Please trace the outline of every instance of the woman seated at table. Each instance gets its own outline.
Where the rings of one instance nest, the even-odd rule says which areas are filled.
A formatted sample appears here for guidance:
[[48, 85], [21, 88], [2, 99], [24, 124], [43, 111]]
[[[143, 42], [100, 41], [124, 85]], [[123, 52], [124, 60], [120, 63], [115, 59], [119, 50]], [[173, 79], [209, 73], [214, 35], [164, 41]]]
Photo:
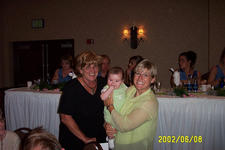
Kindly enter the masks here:
[[101, 57], [90, 51], [85, 51], [87, 52], [83, 52], [76, 57], [76, 68], [79, 72], [78, 77], [69, 81], [64, 87], [62, 95], [60, 101], [58, 111], [60, 115], [61, 120], [59, 130], [59, 140], [63, 148], [67, 150], [83, 150], [84, 145], [90, 142], [95, 141], [100, 142], [105, 142], [106, 134], [103, 126], [104, 122], [104, 117], [103, 113], [104, 107], [103, 101], [101, 101], [100, 95], [102, 89], [106, 84], [101, 77], [97, 77], [99, 68], [98, 68], [101, 58]]
[[[201, 78], [200, 72], [199, 72], [196, 70], [194, 70], [194, 66], [196, 62], [197, 56], [195, 52], [191, 51], [186, 51], [188, 52], [184, 52], [179, 55], [179, 68], [178, 70], [180, 74], [180, 80], [182, 84], [182, 85], [186, 85], [188, 81], [188, 79], [193, 80], [193, 79], [197, 79], [198, 83], [199, 84], [200, 84]], [[173, 78], [173, 76], [171, 76], [171, 80], [170, 81], [171, 87], [173, 87], [175, 86]]]
[[105, 55], [101, 55], [102, 59], [102, 61], [100, 65], [100, 69], [98, 75], [99, 76], [100, 76], [106, 80], [107, 80], [108, 70], [109, 72], [110, 66], [111, 61], [109, 57], [110, 56]]
[[138, 55], [136, 56], [134, 56], [130, 57], [128, 65], [128, 67], [125, 72], [125, 74], [124, 81], [127, 86], [133, 85], [134, 70], [136, 66], [139, 62], [143, 60], [143, 57]]
[[51, 83], [55, 84], [59, 83], [66, 82], [72, 79], [72, 77], [68, 74], [74, 72], [72, 68], [72, 63], [73, 61], [72, 56], [66, 55], [67, 56], [63, 56], [61, 59], [61, 68], [60, 68], [56, 70], [52, 79]]
[[139, 63], [135, 69], [134, 80], [134, 86], [129, 87], [126, 92], [126, 98], [124, 104], [118, 112], [114, 109], [112, 97], [104, 101], [111, 115], [114, 126], [116, 130], [112, 128], [107, 122], [105, 126], [107, 134], [112, 139], [117, 130], [118, 131], [115, 138], [115, 150], [153, 150], [153, 143], [154, 137], [156, 133], [158, 110], [158, 102], [153, 92], [150, 88], [150, 84], [154, 82], [157, 74], [157, 70], [155, 66], [147, 58]]
[[220, 56], [220, 60], [218, 65], [216, 65], [211, 68], [208, 80], [208, 84], [210, 84], [217, 87], [219, 86], [220, 81], [225, 79], [225, 47]]

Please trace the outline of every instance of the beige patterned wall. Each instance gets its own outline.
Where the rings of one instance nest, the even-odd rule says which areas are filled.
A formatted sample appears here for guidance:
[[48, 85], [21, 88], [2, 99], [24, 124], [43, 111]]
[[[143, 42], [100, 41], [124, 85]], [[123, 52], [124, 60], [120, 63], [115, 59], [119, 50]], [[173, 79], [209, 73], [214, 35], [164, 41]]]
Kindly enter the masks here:
[[[159, 1], [155, 0], [141, 0], [137, 1], [123, 0], [109, 0], [105, 1], [101, 0], [93, 1], [81, 0], [53, 1], [34, 1], [22, 0], [18, 3], [6, 0], [3, 19], [4, 25], [4, 63], [3, 79], [5, 83], [0, 83], [0, 87], [9, 86], [13, 86], [13, 82], [12, 50], [9, 42], [17, 41], [42, 40], [73, 38], [75, 41], [75, 54], [87, 49], [92, 49], [99, 54], [106, 54], [110, 56], [112, 60], [112, 65], [119, 65], [126, 69], [129, 57], [136, 55], [141, 55], [148, 58], [158, 66], [159, 74], [159, 79], [162, 83], [163, 87], [169, 87], [169, 82], [170, 74], [168, 70], [169, 67], [178, 67], [177, 62], [177, 57], [180, 52], [187, 50], [194, 50], [198, 55], [196, 69], [203, 73], [208, 72], [208, 67], [216, 63], [216, 58], [224, 46], [224, 30], [225, 26], [224, 21], [224, 1], [220, 0], [216, 2], [210, 0], [210, 36], [210, 55], [210, 64], [208, 64], [208, 2], [204, 0], [179, 0], [163, 0]], [[120, 39], [122, 30], [126, 26], [134, 25], [143, 25], [146, 31], [146, 40], [135, 50], [130, 48], [128, 43], [124, 42]], [[44, 18], [46, 22], [46, 28], [38, 30], [31, 29], [31, 20], [34, 18]], [[95, 39], [94, 45], [87, 45], [85, 40], [89, 38]]]
[[210, 55], [210, 67], [218, 63], [219, 59], [215, 59], [218, 58], [219, 58], [222, 51], [225, 47], [225, 1], [223, 0], [215, 0], [217, 1], [210, 0], [210, 7], [209, 11], [210, 17], [209, 16], [210, 28], [209, 27], [210, 34], [209, 39]]

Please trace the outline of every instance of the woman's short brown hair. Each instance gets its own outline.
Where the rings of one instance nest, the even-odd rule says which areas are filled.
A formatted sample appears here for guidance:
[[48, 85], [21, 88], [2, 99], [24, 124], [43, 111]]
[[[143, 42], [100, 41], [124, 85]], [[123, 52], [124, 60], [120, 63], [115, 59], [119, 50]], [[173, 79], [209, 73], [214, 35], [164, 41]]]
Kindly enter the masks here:
[[31, 150], [39, 146], [41, 147], [41, 150], [61, 150], [62, 148], [60, 144], [54, 135], [53, 135], [40, 127], [37, 128], [32, 130], [28, 136], [29, 137], [26, 137], [24, 142], [23, 145], [23, 150]]
[[61, 64], [63, 60], [66, 61], [68, 61], [70, 65], [70, 67], [73, 67], [73, 56], [69, 55], [64, 55], [60, 58], [60, 62]]
[[107, 59], [109, 62], [110, 65], [111, 61], [111, 60], [108, 55], [102, 54], [104, 55], [99, 55], [102, 57], [102, 61], [103, 59]]
[[95, 55], [97, 54], [92, 51], [85, 51], [76, 56], [75, 63], [75, 67], [76, 73], [78, 76], [82, 76], [81, 75], [79, 70], [83, 68], [87, 65], [95, 64], [98, 65], [101, 63], [101, 56]]

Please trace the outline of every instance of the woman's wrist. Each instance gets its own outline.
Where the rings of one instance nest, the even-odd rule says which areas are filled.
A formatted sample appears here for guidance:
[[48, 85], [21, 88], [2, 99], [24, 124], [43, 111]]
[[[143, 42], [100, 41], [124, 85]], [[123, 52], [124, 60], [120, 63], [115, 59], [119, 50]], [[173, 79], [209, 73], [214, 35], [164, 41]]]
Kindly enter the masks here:
[[107, 109], [109, 110], [110, 114], [114, 108], [113, 104], [111, 104], [107, 106]]

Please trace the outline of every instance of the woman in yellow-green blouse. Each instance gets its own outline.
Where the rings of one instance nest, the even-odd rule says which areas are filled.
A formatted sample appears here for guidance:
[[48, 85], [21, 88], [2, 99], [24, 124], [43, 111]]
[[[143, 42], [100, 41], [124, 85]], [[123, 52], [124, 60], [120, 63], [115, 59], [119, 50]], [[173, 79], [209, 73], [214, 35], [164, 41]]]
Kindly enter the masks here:
[[105, 101], [105, 104], [110, 112], [111, 112], [111, 116], [117, 132], [107, 123], [105, 127], [107, 133], [109, 137], [113, 138], [116, 132], [115, 141], [115, 150], [153, 150], [153, 143], [154, 137], [156, 133], [158, 113], [158, 102], [154, 94], [150, 88], [150, 84], [154, 82], [157, 74], [157, 70], [154, 64], [153, 64], [147, 59], [145, 59], [137, 65], [135, 69], [134, 82], [134, 86], [129, 87], [126, 92], [126, 100], [118, 113], [114, 108], [112, 98]]

